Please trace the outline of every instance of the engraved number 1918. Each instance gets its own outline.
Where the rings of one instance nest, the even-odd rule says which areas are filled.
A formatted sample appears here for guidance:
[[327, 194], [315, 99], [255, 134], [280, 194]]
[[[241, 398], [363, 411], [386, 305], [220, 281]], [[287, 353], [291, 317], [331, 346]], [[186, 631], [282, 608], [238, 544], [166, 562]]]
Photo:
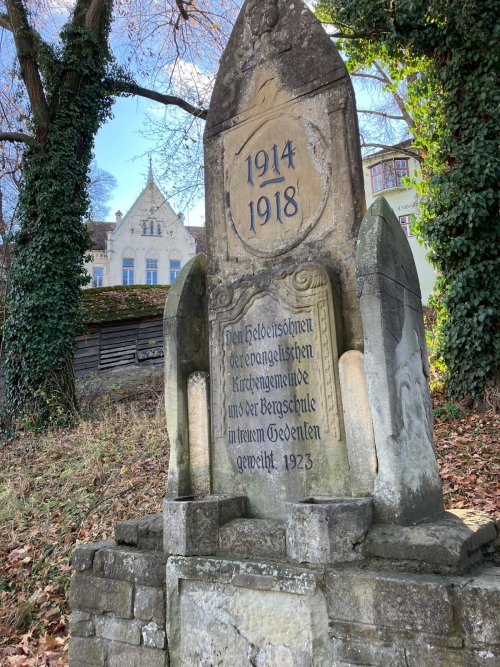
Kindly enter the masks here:
[[274, 208], [270, 199], [266, 196], [260, 197], [256, 204], [252, 200], [249, 205], [250, 211], [250, 231], [256, 232], [255, 226], [256, 216], [261, 220], [260, 226], [267, 224], [270, 220], [273, 214], [273, 207], [275, 211], [275, 220], [283, 225], [282, 213], [285, 217], [290, 218], [294, 216], [298, 213], [299, 207], [295, 198], [297, 193], [295, 186], [290, 186], [283, 192], [284, 202], [283, 201], [281, 192], [277, 191], [274, 196]]

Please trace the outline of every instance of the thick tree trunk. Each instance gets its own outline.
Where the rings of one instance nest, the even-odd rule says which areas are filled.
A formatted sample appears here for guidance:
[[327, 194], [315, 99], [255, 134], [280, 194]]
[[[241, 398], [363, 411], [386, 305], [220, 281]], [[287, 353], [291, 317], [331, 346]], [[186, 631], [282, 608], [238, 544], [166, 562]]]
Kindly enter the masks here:
[[[6, 371], [5, 410], [8, 423], [24, 422], [33, 427], [71, 421], [77, 413], [73, 359], [76, 335], [82, 333], [83, 314], [80, 307], [81, 288], [86, 282], [84, 262], [91, 243], [82, 222], [88, 209], [87, 178], [95, 134], [108, 115], [112, 100], [104, 86], [109, 58], [108, 43], [110, 0], [78, 0], [72, 24], [62, 34], [63, 48], [52, 78], [46, 81], [48, 103], [40, 102], [49, 115], [33, 111], [37, 142], [27, 148], [23, 162], [23, 186], [19, 200], [17, 218], [19, 229], [15, 239], [15, 255], [11, 271], [11, 290], [8, 300], [8, 315], [4, 329], [6, 353]], [[31, 52], [23, 77], [28, 88], [32, 88], [32, 77], [28, 78], [26, 73], [36, 69], [36, 52]], [[20, 0], [9, 0], [10, 17], [19, 10]]]

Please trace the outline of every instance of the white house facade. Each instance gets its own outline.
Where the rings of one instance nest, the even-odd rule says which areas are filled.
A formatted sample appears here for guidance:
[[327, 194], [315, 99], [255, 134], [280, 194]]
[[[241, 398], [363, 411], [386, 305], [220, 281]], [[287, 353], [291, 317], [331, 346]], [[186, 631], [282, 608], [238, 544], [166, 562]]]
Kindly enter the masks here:
[[92, 261], [86, 264], [86, 269], [93, 280], [87, 287], [99, 287], [140, 284], [151, 285], [171, 285], [186, 262], [198, 252], [205, 251], [205, 229], [201, 227], [185, 227], [181, 214], [177, 216], [156, 185], [150, 168], [146, 186], [125, 216], [119, 210], [116, 214], [116, 223], [87, 221], [86, 225], [93, 239], [93, 247], [91, 251]]
[[[426, 304], [433, 289], [437, 274], [432, 265], [426, 260], [427, 248], [419, 244], [416, 237], [410, 232], [412, 216], [418, 216], [418, 194], [413, 188], [403, 185], [404, 176], [413, 176], [419, 168], [419, 162], [407, 153], [401, 152], [396, 145], [392, 150], [384, 149], [363, 159], [363, 166], [366, 202], [368, 208], [380, 196], [384, 196], [396, 214], [407, 236], [414, 258], [420, 282], [423, 303]], [[399, 148], [411, 148], [411, 142], [405, 142]]]

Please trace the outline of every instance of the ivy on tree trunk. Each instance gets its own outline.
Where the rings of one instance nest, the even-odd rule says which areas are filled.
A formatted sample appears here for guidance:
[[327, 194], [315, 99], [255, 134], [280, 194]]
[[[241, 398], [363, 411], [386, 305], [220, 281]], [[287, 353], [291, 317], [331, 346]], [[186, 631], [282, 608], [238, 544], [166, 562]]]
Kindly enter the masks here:
[[[34, 426], [67, 421], [77, 413], [73, 364], [75, 336], [82, 333], [81, 288], [87, 281], [83, 263], [92, 243], [82, 221], [88, 209], [87, 182], [95, 134], [110, 112], [112, 98], [103, 83], [107, 78], [110, 61], [108, 45], [110, 3], [101, 3], [101, 12], [88, 17], [92, 3], [78, 3], [72, 22], [63, 29], [59, 52], [48, 48], [40, 51], [30, 29], [20, 13], [18, 3], [12, 1], [13, 9], [9, 13], [12, 25], [19, 18], [15, 45], [25, 49], [28, 59], [35, 58], [43, 73], [44, 84], [43, 99], [34, 84], [38, 99], [32, 100], [34, 142], [29, 144], [24, 156], [23, 183], [17, 210], [18, 231], [15, 236], [15, 256], [10, 275], [12, 289], [8, 298], [8, 316], [4, 329], [6, 352], [6, 392], [5, 412], [7, 420], [24, 421]], [[24, 68], [20, 58], [23, 77], [29, 91], [37, 68]]]
[[450, 397], [461, 398], [469, 392], [476, 397], [483, 395], [498, 378], [500, 365], [500, 16], [497, 0], [440, 0], [430, 3], [426, 0], [385, 0], [375, 3], [370, 0], [319, 0], [318, 11], [322, 19], [335, 24], [337, 36], [359, 44], [358, 55], [369, 54], [373, 47], [389, 59], [394, 70], [419, 67], [419, 74], [407, 90], [414, 122], [414, 147], [423, 152], [420, 212], [417, 232], [430, 248], [430, 258], [440, 272], [437, 283], [441, 352], [448, 369], [447, 392]]

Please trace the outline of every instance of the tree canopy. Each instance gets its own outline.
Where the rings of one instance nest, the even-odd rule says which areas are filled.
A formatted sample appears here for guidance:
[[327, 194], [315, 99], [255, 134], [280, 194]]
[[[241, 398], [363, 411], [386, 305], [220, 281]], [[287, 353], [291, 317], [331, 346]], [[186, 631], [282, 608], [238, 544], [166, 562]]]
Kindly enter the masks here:
[[497, 380], [500, 363], [500, 288], [498, 281], [500, 266], [500, 17], [497, 0], [440, 0], [432, 3], [422, 0], [319, 0], [318, 7], [321, 17], [335, 26], [335, 36], [353, 44], [351, 51], [359, 58], [378, 55], [391, 62], [394, 73], [419, 72], [410, 81], [410, 109], [414, 122], [414, 146], [422, 152], [421, 213], [417, 229], [431, 250], [430, 258], [439, 270], [438, 282], [442, 347], [441, 351], [449, 372], [447, 387], [449, 395], [460, 398], [469, 392], [478, 397]]

